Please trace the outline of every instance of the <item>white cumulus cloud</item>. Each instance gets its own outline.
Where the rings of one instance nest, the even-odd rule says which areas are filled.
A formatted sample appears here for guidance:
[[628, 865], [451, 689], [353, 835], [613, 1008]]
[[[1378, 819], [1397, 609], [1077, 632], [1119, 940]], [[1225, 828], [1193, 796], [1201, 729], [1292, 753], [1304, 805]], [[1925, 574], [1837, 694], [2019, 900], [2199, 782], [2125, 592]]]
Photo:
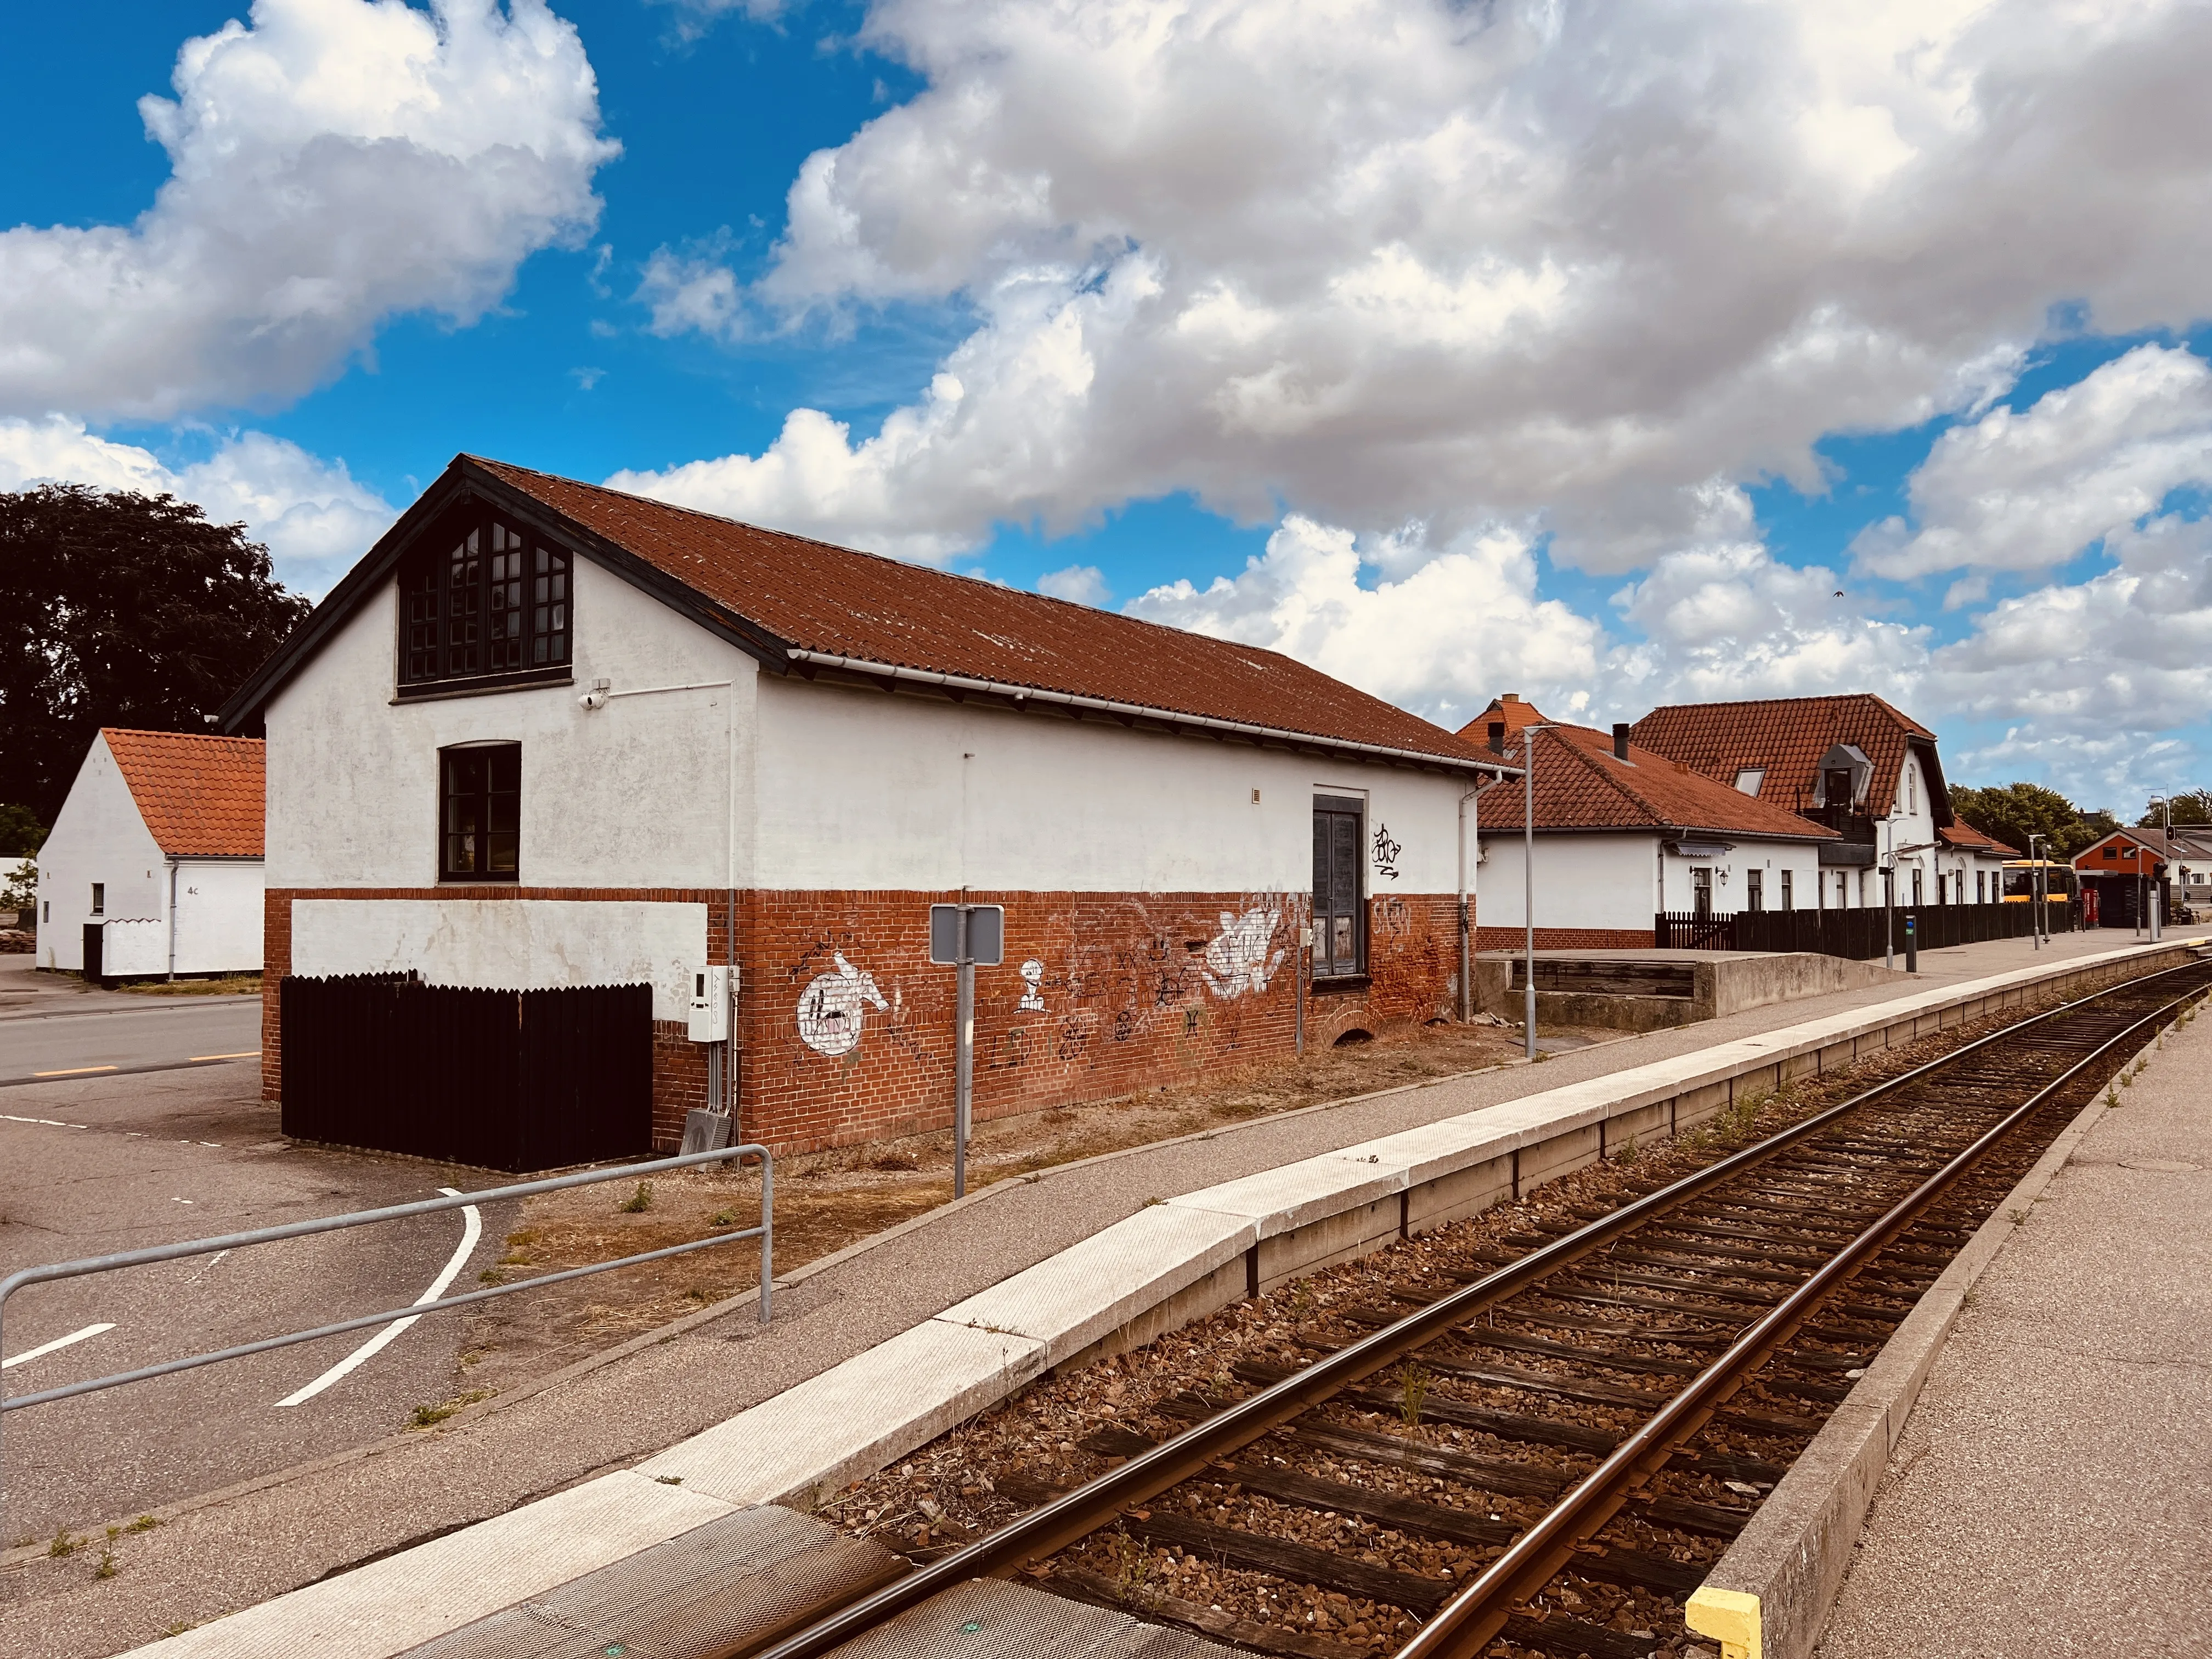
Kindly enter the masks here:
[[501, 300], [528, 253], [587, 235], [599, 210], [590, 181], [618, 147], [599, 136], [595, 77], [574, 28], [536, 0], [434, 0], [426, 10], [392, 0], [256, 0], [250, 18], [185, 44], [173, 75], [174, 98], [146, 97], [139, 105], [149, 134], [168, 152], [172, 172], [150, 207], [131, 226], [17, 228], [0, 233], [0, 413], [166, 419], [195, 409], [267, 403], [303, 393], [336, 372], [388, 316], [427, 311], [466, 323]]
[[[1540, 524], [1561, 562], [1622, 573], [1697, 542], [1705, 488], [1773, 476], [1820, 488], [1813, 442], [1835, 429], [1897, 430], [2002, 392], [2058, 304], [2112, 331], [2185, 322], [2212, 309], [2211, 12], [2174, 0], [2088, 9], [2010, 0], [1677, 6], [1427, 0], [877, 0], [862, 39], [919, 70], [926, 89], [800, 167], [774, 266], [744, 303], [836, 320], [890, 302], [973, 307], [977, 328], [945, 365], [963, 388], [957, 404], [926, 394], [867, 438], [797, 415], [769, 451], [661, 474], [666, 491], [771, 505], [824, 534], [918, 551], [976, 546], [1005, 519], [1075, 525], [1121, 502], [1181, 490], [1247, 520], [1291, 509], [1370, 538], [1419, 521], [1443, 547], [1492, 523]], [[726, 297], [690, 269], [665, 289], [726, 332]]]
[[1959, 568], [2029, 570], [2052, 567], [2156, 511], [2174, 489], [2212, 483], [2212, 367], [2185, 349], [2151, 344], [2136, 348], [2020, 411], [2002, 408], [1944, 432], [1909, 482], [1914, 526], [1895, 517], [1868, 528], [1853, 544], [1856, 563], [1880, 575], [1906, 579]]

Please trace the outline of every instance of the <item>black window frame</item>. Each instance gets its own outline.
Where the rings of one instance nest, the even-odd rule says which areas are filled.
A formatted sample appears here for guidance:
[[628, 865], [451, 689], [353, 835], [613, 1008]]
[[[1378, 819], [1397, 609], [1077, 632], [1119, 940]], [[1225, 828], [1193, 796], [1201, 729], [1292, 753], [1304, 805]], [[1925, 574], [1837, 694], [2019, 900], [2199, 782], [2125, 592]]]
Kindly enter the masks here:
[[[1364, 980], [1368, 971], [1368, 939], [1365, 819], [1367, 803], [1363, 798], [1316, 793], [1312, 799], [1316, 856], [1311, 906], [1314, 933], [1310, 956], [1312, 977], [1316, 986]], [[1340, 957], [1334, 945], [1348, 932], [1350, 957]], [[1340, 890], [1347, 869], [1351, 883], [1348, 896]], [[1340, 920], [1349, 925], [1342, 931], [1335, 926]]]
[[1745, 907], [1749, 912], [1764, 913], [1765, 907], [1764, 869], [1757, 868], [1746, 870]]
[[89, 915], [100, 916], [105, 915], [105, 883], [94, 883], [90, 885]]
[[488, 507], [473, 506], [443, 517], [402, 562], [398, 570], [394, 668], [396, 696], [402, 700], [471, 690], [569, 683], [574, 676], [575, 554], [564, 544]]
[[[520, 814], [521, 793], [521, 744], [518, 742], [471, 742], [441, 747], [438, 751], [436, 849], [439, 882], [447, 884], [511, 884], [520, 882]], [[455, 856], [465, 841], [471, 841], [467, 867], [460, 866]], [[503, 849], [508, 867], [496, 868]], [[503, 797], [510, 803], [507, 810], [499, 809]]]

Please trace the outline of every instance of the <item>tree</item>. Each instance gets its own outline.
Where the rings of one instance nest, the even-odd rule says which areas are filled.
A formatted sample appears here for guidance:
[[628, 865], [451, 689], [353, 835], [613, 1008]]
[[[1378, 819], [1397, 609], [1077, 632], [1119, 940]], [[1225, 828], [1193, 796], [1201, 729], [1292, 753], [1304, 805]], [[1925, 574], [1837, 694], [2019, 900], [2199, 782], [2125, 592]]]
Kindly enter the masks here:
[[1978, 789], [1957, 786], [1949, 790], [1954, 813], [1977, 830], [2028, 854], [2032, 833], [2046, 838], [2036, 850], [2046, 857], [2069, 859], [2119, 826], [2111, 814], [2100, 811], [2084, 812], [2064, 796], [2045, 787], [2023, 781]]
[[[2204, 825], [2212, 823], [2212, 790], [2175, 793], [2171, 799], [2171, 823], [2175, 825]], [[2137, 821], [2137, 828], [2160, 828], [2168, 821], [2166, 805], [2161, 802], [2154, 800], [2147, 805], [2143, 814]]]
[[243, 525], [210, 525], [198, 507], [170, 496], [98, 491], [82, 485], [49, 485], [0, 496], [0, 801], [21, 801], [40, 820], [52, 822], [96, 730], [104, 725], [204, 732], [206, 720], [305, 617], [310, 605], [276, 581], [266, 548], [246, 538]]
[[47, 829], [27, 808], [0, 801], [0, 859], [20, 859], [34, 857], [47, 834]]

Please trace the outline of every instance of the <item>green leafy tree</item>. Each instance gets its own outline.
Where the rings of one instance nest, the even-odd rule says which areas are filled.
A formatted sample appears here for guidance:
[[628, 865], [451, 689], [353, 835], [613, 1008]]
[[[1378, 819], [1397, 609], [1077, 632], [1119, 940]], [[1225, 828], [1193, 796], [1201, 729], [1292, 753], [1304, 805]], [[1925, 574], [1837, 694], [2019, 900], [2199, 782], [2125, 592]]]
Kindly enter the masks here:
[[[2212, 823], [2212, 790], [2177, 793], [2172, 797], [2170, 822], [2175, 825], [2201, 826]], [[2162, 802], [2154, 800], [2148, 804], [2142, 815], [2137, 821], [2137, 827], [2150, 828], [2162, 827], [2168, 821], [2166, 807]]]
[[36, 819], [52, 822], [97, 728], [106, 725], [203, 732], [211, 714], [308, 612], [308, 603], [276, 581], [266, 548], [246, 538], [243, 525], [210, 525], [198, 507], [169, 496], [97, 491], [82, 485], [50, 485], [0, 496], [0, 801], [20, 801]]
[[47, 829], [28, 808], [0, 801], [0, 860], [30, 858], [35, 856], [47, 833]]
[[2069, 858], [2119, 826], [2112, 814], [2100, 811], [2085, 812], [2063, 795], [2044, 786], [2022, 781], [1983, 788], [1954, 787], [1949, 793], [1954, 814], [1974, 828], [2027, 854], [2032, 834], [2043, 836], [2045, 857]]

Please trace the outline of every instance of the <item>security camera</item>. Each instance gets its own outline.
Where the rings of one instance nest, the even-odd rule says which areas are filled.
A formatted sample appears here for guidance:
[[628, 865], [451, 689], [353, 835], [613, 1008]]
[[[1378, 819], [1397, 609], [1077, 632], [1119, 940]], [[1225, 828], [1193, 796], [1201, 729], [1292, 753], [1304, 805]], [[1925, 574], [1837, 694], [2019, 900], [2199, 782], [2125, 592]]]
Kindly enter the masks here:
[[578, 697], [579, 707], [587, 711], [595, 710], [604, 707], [608, 700], [611, 690], [611, 679], [602, 678], [592, 680], [589, 690]]

